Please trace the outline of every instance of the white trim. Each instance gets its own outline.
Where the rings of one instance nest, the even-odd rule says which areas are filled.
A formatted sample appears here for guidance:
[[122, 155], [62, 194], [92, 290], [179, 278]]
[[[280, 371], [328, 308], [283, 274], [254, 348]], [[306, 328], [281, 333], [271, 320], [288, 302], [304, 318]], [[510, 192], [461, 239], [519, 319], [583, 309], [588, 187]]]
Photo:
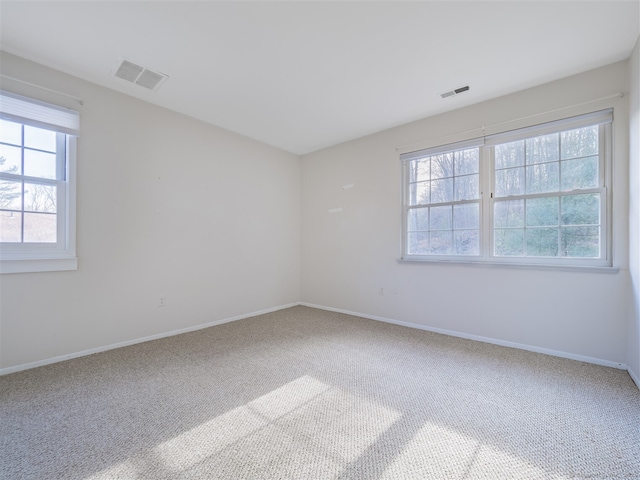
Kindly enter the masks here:
[[539, 353], [627, 371], [640, 390], [640, 378], [625, 364], [606, 360], [523, 344], [474, 335], [450, 330], [431, 327], [423, 325], [395, 320], [384, 317], [372, 315], [341, 309], [305, 302], [296, 302], [271, 308], [193, 326], [118, 343], [54, 357], [47, 359], [11, 367], [0, 368], [0, 376], [14, 373], [110, 350], [199, 330], [239, 320], [253, 317], [297, 306], [302, 306], [340, 313], [402, 326], [466, 339]]
[[0, 274], [23, 273], [49, 272], [54, 271], [68, 271], [77, 270], [77, 257], [64, 258], [22, 259], [0, 260]]
[[533, 125], [559, 120], [563, 118], [587, 114], [600, 109], [613, 108], [625, 94], [621, 92], [573, 105], [569, 105], [548, 111], [540, 112], [509, 120], [488, 125], [483, 125], [467, 130], [408, 144], [396, 146], [396, 151], [400, 154], [408, 153], [434, 147], [445, 144], [466, 141], [476, 137], [493, 135], [516, 129], [529, 127]]
[[442, 329], [408, 322], [400, 321], [379, 316], [371, 315], [304, 302], [299, 305], [340, 313], [398, 325], [461, 338], [512, 348], [529, 351], [572, 360], [629, 371], [628, 367], [622, 363], [586, 356], [539, 347], [470, 334], [446, 329]]
[[638, 375], [637, 376], [633, 370], [627, 367], [627, 371], [630, 376], [640, 391], [640, 378]]
[[173, 336], [195, 331], [234, 321], [274, 312], [300, 305], [299, 303], [292, 303], [249, 313], [193, 326], [167, 332], [152, 335], [135, 339], [95, 348], [58, 356], [51, 358], [5, 368], [0, 368], [0, 376], [64, 361], [131, 345]]
[[421, 257], [399, 258], [396, 260], [400, 264], [418, 264], [453, 265], [474, 267], [497, 268], [532, 269], [545, 270], [553, 270], [570, 272], [591, 273], [618, 274], [621, 268], [615, 266], [580, 265], [572, 264], [524, 263], [509, 262], [487, 261], [471, 256], [463, 258], [459, 257], [453, 258], [435, 258], [434, 257]]
[[[466, 140], [451, 142], [417, 150], [400, 153], [400, 161], [410, 161], [449, 152], [484, 146], [486, 147], [544, 135], [596, 125], [608, 124], [613, 122], [613, 107], [605, 109], [568, 117], [552, 121], [535, 124], [525, 127], [510, 129], [489, 135], [479, 136]], [[488, 127], [482, 127], [483, 134]]]
[[[400, 154], [402, 189], [402, 214], [401, 261], [435, 262], [445, 260], [463, 262], [545, 265], [570, 265], [592, 267], [612, 267], [614, 262], [612, 255], [613, 222], [611, 176], [614, 160], [612, 137], [613, 107], [488, 136], [434, 147], [418, 151]], [[431, 186], [433, 180], [428, 179], [420, 182], [411, 182], [410, 163], [433, 157], [436, 153], [455, 152], [466, 148], [479, 150], [478, 198], [468, 200], [479, 205], [479, 223], [477, 231], [479, 238], [478, 253], [474, 255], [448, 254], [441, 255], [410, 253], [409, 214], [413, 210], [467, 203], [467, 201], [432, 202], [420, 203], [417, 199], [411, 200], [413, 189], [421, 183]], [[495, 235], [499, 230], [494, 219], [494, 206], [504, 202], [518, 200], [525, 201], [535, 198], [557, 197], [558, 199], [591, 193], [599, 196], [600, 201], [599, 232], [600, 251], [598, 257], [593, 258], [561, 256], [559, 236], [557, 257], [547, 257], [528, 255], [524, 244], [522, 254], [515, 256], [500, 256], [495, 254]], [[587, 126], [598, 127], [599, 151], [599, 177], [597, 187], [576, 189], [564, 192], [559, 183], [557, 191], [539, 193], [503, 194], [496, 196], [496, 178], [499, 171], [495, 164], [495, 146], [516, 140], [520, 141], [551, 133], [558, 135], [562, 132]], [[422, 233], [430, 237], [433, 231], [430, 226], [421, 229]], [[554, 162], [561, 173], [562, 159], [560, 154]], [[562, 231], [563, 225], [558, 216], [558, 234]], [[457, 228], [452, 224], [447, 232], [454, 234]], [[527, 227], [523, 225], [519, 230], [525, 236]], [[524, 171], [531, 166], [524, 164], [518, 168]], [[449, 248], [456, 249], [454, 240]], [[451, 176], [454, 181], [457, 177], [454, 172]], [[433, 247], [429, 241], [429, 251]]]
[[53, 244], [20, 244], [0, 243], [0, 274], [29, 273], [77, 270], [76, 245], [76, 183], [77, 137], [67, 135], [65, 143], [65, 182], [56, 180], [55, 184], [59, 185], [64, 182], [63, 194], [58, 194], [58, 221], [57, 237], [59, 241]]
[[403, 162], [407, 162], [435, 156], [442, 153], [456, 152], [459, 151], [484, 146], [484, 137], [478, 137], [478, 138], [436, 146], [416, 151], [400, 154], [400, 160]]
[[554, 133], [558, 133], [562, 132], [591, 126], [608, 124], [613, 122], [613, 108], [603, 109], [589, 113], [565, 118], [549, 122], [542, 123], [523, 128], [519, 128], [485, 136], [485, 146], [492, 146]]
[[81, 98], [62, 92], [57, 91], [46, 87], [29, 82], [13, 77], [4, 74], [0, 74], [0, 77], [5, 79], [19, 83], [31, 87], [33, 87], [46, 92], [51, 93], [74, 100], [83, 106], [83, 101]]

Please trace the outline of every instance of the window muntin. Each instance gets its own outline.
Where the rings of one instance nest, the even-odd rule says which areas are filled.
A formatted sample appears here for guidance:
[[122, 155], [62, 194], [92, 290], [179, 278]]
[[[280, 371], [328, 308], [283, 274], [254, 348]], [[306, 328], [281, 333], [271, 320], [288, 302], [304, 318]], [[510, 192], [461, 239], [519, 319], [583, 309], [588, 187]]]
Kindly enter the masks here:
[[66, 169], [66, 135], [64, 134], [0, 119], [0, 160], [0, 243], [47, 243], [54, 244], [58, 242], [58, 197], [66, 195], [65, 173]]
[[408, 162], [408, 208], [406, 212], [407, 232], [407, 253], [411, 255], [479, 255], [479, 182], [480, 172], [479, 151], [478, 147], [474, 147], [415, 158]]
[[578, 258], [599, 258], [601, 253], [602, 232], [601, 217], [601, 197], [599, 193], [591, 193], [527, 198], [514, 200], [507, 200], [494, 203], [494, 235], [493, 252], [494, 256], [515, 257], [555, 257]]
[[496, 257], [581, 258], [600, 259], [603, 253], [603, 243], [602, 206], [605, 193], [600, 138], [604, 136], [604, 125], [593, 125], [585, 127], [558, 132], [495, 145], [493, 149], [494, 175], [493, 214], [493, 244], [492, 255]]
[[[611, 232], [609, 207], [610, 189], [612, 109], [459, 143], [402, 154], [404, 177], [403, 260], [448, 260], [468, 262], [568, 265], [611, 266], [610, 241]], [[479, 159], [470, 170], [456, 168], [455, 157], [464, 158], [463, 152]], [[448, 183], [444, 189], [437, 185], [434, 193], [434, 163], [445, 175], [436, 175], [435, 180], [447, 179]], [[463, 181], [476, 175], [469, 188], [463, 189]], [[456, 196], [456, 187], [465, 194]]]
[[78, 267], [75, 252], [75, 165], [76, 137], [79, 131], [79, 112], [0, 90], [0, 273], [14, 273], [61, 270], [74, 270]]

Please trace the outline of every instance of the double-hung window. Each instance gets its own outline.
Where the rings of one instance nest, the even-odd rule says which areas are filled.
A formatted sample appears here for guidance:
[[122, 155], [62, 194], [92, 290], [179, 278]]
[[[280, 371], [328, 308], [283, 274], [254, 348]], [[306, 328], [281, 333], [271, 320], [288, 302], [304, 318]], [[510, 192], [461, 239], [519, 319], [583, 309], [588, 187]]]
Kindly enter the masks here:
[[612, 109], [461, 142], [403, 154], [403, 260], [442, 260], [470, 262], [592, 266], [611, 266], [611, 216], [610, 207]]
[[411, 256], [476, 256], [480, 254], [480, 150], [477, 140], [414, 153], [404, 156], [405, 164], [406, 190], [405, 210], [406, 230], [405, 254]]
[[5, 92], [0, 93], [0, 273], [10, 273], [57, 270], [71, 270], [77, 268], [75, 252], [75, 138], [78, 133], [78, 112]]

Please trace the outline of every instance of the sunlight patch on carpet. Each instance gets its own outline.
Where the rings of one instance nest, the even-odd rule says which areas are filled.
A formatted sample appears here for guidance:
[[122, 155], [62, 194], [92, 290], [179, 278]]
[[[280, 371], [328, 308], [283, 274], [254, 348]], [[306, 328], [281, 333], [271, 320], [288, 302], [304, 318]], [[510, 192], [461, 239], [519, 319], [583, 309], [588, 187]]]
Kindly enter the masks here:
[[[300, 475], [323, 471], [336, 471], [358, 458], [368, 448], [401, 416], [399, 412], [328, 385], [309, 376], [303, 376], [241, 406], [235, 408], [182, 433], [154, 447], [151, 452], [142, 452], [91, 477], [95, 479], [116, 478], [150, 470], [166, 474], [173, 473], [177, 479], [184, 475], [215, 471], [220, 472], [233, 465], [225, 465], [230, 458], [235, 463], [245, 464], [243, 468], [264, 474], [273, 468], [283, 468], [279, 460], [284, 458], [309, 468], [308, 472], [299, 471]], [[141, 465], [142, 456], [149, 458], [150, 453], [156, 465]], [[257, 456], [245, 457], [245, 452], [260, 452]]]
[[429, 423], [422, 427], [385, 471], [380, 480], [389, 480], [403, 478], [502, 478], [505, 472], [511, 472], [514, 478], [546, 478], [556, 480], [564, 480], [570, 477], [554, 475], [510, 453], [466, 435], [446, 426]]

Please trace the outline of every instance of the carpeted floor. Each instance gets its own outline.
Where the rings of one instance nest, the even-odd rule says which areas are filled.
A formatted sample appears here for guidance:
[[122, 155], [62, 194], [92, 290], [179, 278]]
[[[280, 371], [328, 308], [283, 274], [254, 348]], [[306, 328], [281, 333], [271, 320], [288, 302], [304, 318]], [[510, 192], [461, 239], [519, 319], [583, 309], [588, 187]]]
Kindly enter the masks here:
[[4, 480], [37, 479], [471, 479], [640, 479], [640, 391], [624, 371], [425, 332], [350, 316], [302, 307], [296, 307], [187, 334], [110, 351], [6, 376], [0, 379], [0, 477]]

